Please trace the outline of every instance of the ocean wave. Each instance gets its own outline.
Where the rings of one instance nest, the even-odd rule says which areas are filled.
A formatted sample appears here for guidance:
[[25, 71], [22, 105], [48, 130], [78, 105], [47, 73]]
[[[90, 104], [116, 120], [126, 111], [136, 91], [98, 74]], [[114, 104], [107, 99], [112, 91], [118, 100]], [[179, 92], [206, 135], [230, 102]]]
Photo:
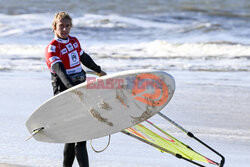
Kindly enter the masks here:
[[124, 44], [112, 45], [103, 45], [93, 46], [89, 48], [92, 53], [98, 57], [103, 57], [126, 58], [124, 59], [133, 58], [168, 58], [195, 59], [199, 58], [204, 60], [208, 60], [213, 58], [218, 60], [219, 59], [225, 59], [244, 58], [248, 59], [250, 51], [250, 46], [245, 45], [241, 44], [221, 41], [217, 42], [195, 43], [173, 43], [166, 41], [158, 40], [150, 42]]
[[52, 16], [50, 20], [50, 17], [48, 13], [42, 13], [38, 14], [28, 14], [12, 15], [0, 14], [0, 37], [9, 37], [14, 35], [18, 36], [23, 35], [28, 35], [25, 37], [26, 36], [22, 36], [25, 38], [33, 32], [38, 31], [39, 31], [40, 36], [43, 36], [43, 33], [41, 33], [41, 30], [48, 29], [50, 28], [50, 24], [52, 19]]
[[[200, 15], [199, 11], [194, 14], [187, 14], [186, 12], [180, 11], [173, 13], [169, 10], [164, 13], [157, 13], [133, 14], [92, 12], [72, 13], [74, 27], [71, 32], [80, 38], [86, 39], [91, 42], [96, 42], [101, 41], [105, 43], [113, 43], [127, 41], [128, 43], [138, 41], [140, 42], [160, 39], [161, 40], [170, 40], [184, 43], [190, 41], [196, 42], [215, 41], [220, 40], [243, 43], [249, 43], [249, 39], [248, 37], [249, 31], [247, 27], [249, 23], [244, 19], [233, 19], [228, 20], [221, 17], [213, 17], [205, 15]], [[53, 19], [54, 13], [31, 13], [12, 15], [0, 13], [0, 43], [5, 43], [7, 39], [8, 43], [15, 43], [17, 39], [21, 42], [30, 43], [43, 40], [43, 42], [50, 40], [53, 35], [51, 28], [51, 23]]]
[[[210, 43], [173, 43], [166, 41], [157, 40], [149, 42], [124, 44], [96, 44], [83, 48], [86, 52], [90, 54], [98, 64], [102, 65], [103, 68], [109, 71], [144, 68], [152, 68], [166, 70], [181, 70], [204, 71], [250, 71], [250, 46], [225, 42], [222, 41]], [[28, 45], [24, 44], [20, 45], [16, 44], [5, 44], [0, 46], [0, 69], [26, 70], [24, 69], [33, 70], [42, 70], [46, 69], [44, 57], [44, 51], [45, 45]]]
[[[202, 8], [201, 6], [196, 6], [198, 7], [192, 6], [188, 6], [190, 7], [183, 7], [182, 10], [185, 11], [197, 13], [204, 13], [211, 16], [217, 16], [229, 18], [248, 18], [250, 17], [249, 13], [245, 12], [244, 13], [244, 8], [241, 12], [233, 10], [222, 10], [217, 7], [218, 8], [210, 6], [209, 8], [205, 7]], [[247, 10], [246, 8], [245, 10]]]
[[154, 29], [160, 31], [170, 32], [175, 30], [178, 29], [182, 29], [181, 26], [175, 23], [164, 22], [160, 22], [156, 20], [143, 17], [133, 16], [134, 17], [123, 16], [115, 14], [104, 15], [92, 14], [84, 14], [83, 16], [77, 17], [74, 19], [73, 23], [75, 28], [83, 30], [90, 30], [94, 35], [96, 32], [98, 28], [98, 31], [103, 31], [104, 34], [107, 30], [113, 31], [111, 32], [115, 33], [115, 31], [123, 31], [123, 33], [118, 35], [123, 36], [128, 36], [134, 33], [139, 35], [141, 33], [148, 30], [149, 29]]
[[[86, 14], [75, 16], [73, 22], [74, 26], [77, 28], [85, 27], [84, 28], [90, 27], [109, 28], [134, 28], [138, 27], [145, 28], [156, 28], [167, 29], [171, 28], [172, 29], [177, 27], [177, 25], [170, 23], [165, 22], [160, 22], [153, 20], [147, 19], [147, 17], [132, 17], [124, 16], [116, 14], [110, 14], [104, 15], [89, 13], [84, 13]], [[51, 23], [53, 19], [53, 14], [47, 13], [39, 13], [33, 14], [35, 13], [27, 14], [11, 15], [1, 14], [0, 12], [0, 30], [8, 35], [8, 30], [12, 31], [29, 32], [33, 30], [47, 29], [51, 27]]]

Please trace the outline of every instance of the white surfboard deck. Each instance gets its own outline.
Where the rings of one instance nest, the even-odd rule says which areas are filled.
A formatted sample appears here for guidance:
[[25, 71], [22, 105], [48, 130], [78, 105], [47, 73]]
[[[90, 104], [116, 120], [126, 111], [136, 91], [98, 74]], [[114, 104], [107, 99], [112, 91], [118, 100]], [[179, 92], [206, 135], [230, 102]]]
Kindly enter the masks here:
[[[29, 118], [26, 123], [27, 128], [31, 134], [32, 134], [35, 129], [44, 128], [40, 132], [33, 136], [36, 140], [44, 142], [61, 143], [69, 143], [89, 140], [105, 136], [111, 134], [119, 132], [124, 129], [131, 127], [149, 118], [154, 115], [167, 105], [174, 93], [175, 87], [175, 82], [173, 77], [165, 72], [152, 70], [131, 70], [112, 74], [97, 78], [93, 77], [88, 79], [86, 82], [69, 89], [51, 98], [41, 105]], [[88, 81], [92, 78], [92, 82]]]

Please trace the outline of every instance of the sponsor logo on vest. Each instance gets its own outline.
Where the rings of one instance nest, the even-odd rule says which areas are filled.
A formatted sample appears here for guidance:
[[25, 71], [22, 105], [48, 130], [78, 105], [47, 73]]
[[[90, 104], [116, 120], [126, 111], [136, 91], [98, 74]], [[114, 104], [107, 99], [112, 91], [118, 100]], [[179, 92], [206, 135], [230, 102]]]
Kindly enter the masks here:
[[69, 52], [73, 50], [74, 48], [71, 43], [67, 44], [66, 46]]
[[76, 50], [68, 54], [70, 62], [70, 67], [72, 67], [78, 65], [80, 63], [78, 54]]
[[76, 41], [73, 45], [75, 49], [78, 47], [78, 43]]
[[49, 61], [52, 62], [55, 60], [60, 60], [60, 58], [56, 56], [53, 56], [49, 58]]
[[49, 45], [48, 50], [48, 52], [56, 52], [56, 46], [53, 45]]
[[62, 55], [63, 54], [66, 54], [67, 53], [67, 49], [65, 48], [61, 50]]
[[73, 62], [76, 62], [77, 61], [77, 57], [76, 56], [78, 55], [72, 54], [72, 58]]

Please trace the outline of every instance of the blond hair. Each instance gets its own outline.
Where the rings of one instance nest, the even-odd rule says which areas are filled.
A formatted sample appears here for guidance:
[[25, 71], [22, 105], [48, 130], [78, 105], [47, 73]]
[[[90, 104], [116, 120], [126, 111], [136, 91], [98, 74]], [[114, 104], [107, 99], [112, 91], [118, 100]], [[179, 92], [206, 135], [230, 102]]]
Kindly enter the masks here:
[[53, 31], [56, 27], [57, 22], [63, 19], [67, 19], [70, 20], [70, 26], [72, 27], [73, 26], [72, 23], [72, 19], [68, 13], [66, 12], [59, 12], [55, 14], [52, 24], [52, 29]]

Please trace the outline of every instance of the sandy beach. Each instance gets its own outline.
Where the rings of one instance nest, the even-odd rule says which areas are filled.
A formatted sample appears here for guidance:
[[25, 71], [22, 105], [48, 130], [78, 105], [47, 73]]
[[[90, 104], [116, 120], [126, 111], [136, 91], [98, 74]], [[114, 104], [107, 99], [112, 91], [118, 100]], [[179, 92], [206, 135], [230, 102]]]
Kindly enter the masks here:
[[2, 163], [4, 164], [0, 164], [0, 167], [29, 167], [27, 166], [18, 165], [10, 164], [6, 164]]
[[[175, 77], [176, 83], [176, 91], [172, 100], [162, 112], [206, 142], [226, 157], [226, 167], [236, 167], [234, 166], [248, 167], [248, 162], [250, 154], [250, 117], [249, 113], [250, 89], [249, 83], [250, 79], [247, 72], [229, 73], [198, 72], [170, 71], [169, 73]], [[0, 147], [0, 158], [1, 166], [9, 166], [6, 164], [18, 164], [23, 166], [40, 167], [61, 167], [63, 145], [37, 142], [33, 139], [26, 142], [24, 140], [30, 135], [25, 127], [25, 122], [33, 111], [42, 103], [47, 99], [52, 96], [52, 91], [48, 72], [19, 72], [0, 72], [0, 92], [1, 120], [0, 135], [1, 140]], [[153, 148], [123, 134], [119, 133], [112, 135], [111, 144], [105, 152], [98, 154], [94, 153], [88, 145], [90, 166], [95, 167], [122, 167], [126, 166], [133, 167], [150, 167], [155, 166], [162, 167], [167, 166], [176, 167], [183, 166], [188, 167], [192, 165], [182, 160], [177, 159], [171, 155], [164, 154]], [[219, 161], [220, 159], [198, 144], [190, 140], [177, 129], [157, 116], [154, 116], [151, 120], [179, 139], [190, 144], [194, 148], [198, 151]], [[102, 147], [107, 143], [107, 137], [94, 141], [95, 146]], [[73, 164], [76, 167], [77, 163]]]

